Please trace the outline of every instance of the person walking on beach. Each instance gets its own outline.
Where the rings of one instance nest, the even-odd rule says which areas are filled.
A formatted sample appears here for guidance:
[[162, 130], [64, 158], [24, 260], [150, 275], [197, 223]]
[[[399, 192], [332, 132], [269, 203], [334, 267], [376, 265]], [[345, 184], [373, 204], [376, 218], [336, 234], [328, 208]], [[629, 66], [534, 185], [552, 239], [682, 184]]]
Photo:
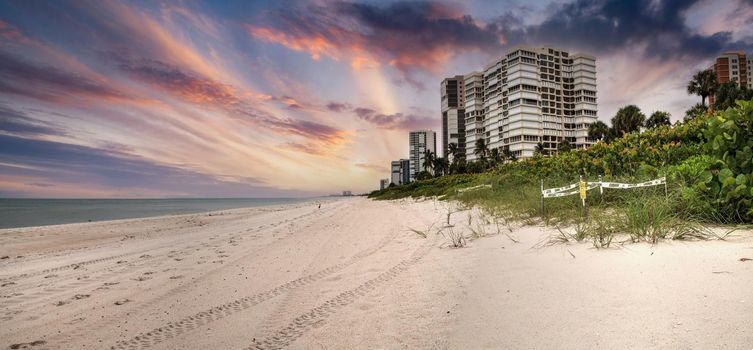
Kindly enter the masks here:
[[321, 203], [318, 203], [318, 209], [322, 208], [321, 207]]

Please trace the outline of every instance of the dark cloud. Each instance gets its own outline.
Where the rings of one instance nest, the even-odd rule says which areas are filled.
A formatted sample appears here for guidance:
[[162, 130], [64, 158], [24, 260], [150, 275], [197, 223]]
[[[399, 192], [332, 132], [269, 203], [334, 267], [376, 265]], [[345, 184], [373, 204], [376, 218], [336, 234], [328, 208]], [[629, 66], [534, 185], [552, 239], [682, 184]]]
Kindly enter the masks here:
[[337, 143], [344, 140], [344, 131], [327, 125], [310, 121], [288, 118], [284, 119], [264, 119], [263, 124], [280, 133], [295, 135], [325, 143]]
[[356, 115], [361, 119], [373, 124], [382, 129], [392, 129], [411, 130], [428, 128], [432, 126], [436, 123], [436, 119], [434, 118], [411, 115], [412, 114], [406, 115], [402, 113], [388, 114], [379, 113], [373, 109], [360, 107], [353, 110]]
[[338, 112], [343, 112], [351, 109], [352, 108], [349, 104], [345, 103], [330, 102], [325, 106], [329, 111]]
[[50, 101], [61, 101], [77, 96], [81, 97], [110, 98], [123, 99], [127, 96], [105, 83], [51, 66], [35, 64], [26, 59], [21, 59], [4, 51], [0, 51], [0, 93], [10, 94]]
[[179, 168], [175, 166], [159, 164], [132, 155], [84, 146], [3, 135], [0, 136], [0, 173], [7, 176], [26, 177], [44, 181], [35, 181], [28, 184], [37, 187], [47, 187], [57, 184], [67, 184], [84, 188], [88, 186], [101, 187], [117, 190], [124, 189], [151, 190], [160, 193], [170, 192], [179, 195], [202, 196], [225, 196], [230, 197], [247, 196], [292, 195], [301, 195], [305, 192], [287, 192], [265, 187], [256, 179], [244, 177], [234, 177], [225, 175], [217, 177], [190, 170], [185, 167]]
[[226, 107], [240, 105], [240, 100], [236, 95], [235, 90], [232, 86], [199, 76], [163, 62], [148, 59], [128, 60], [121, 57], [113, 56], [120, 61], [119, 68], [137, 80], [156, 86], [170, 93], [175, 94], [188, 101], [195, 103], [213, 104]]
[[733, 36], [728, 32], [721, 32], [706, 36], [699, 34], [685, 25], [685, 13], [700, 0], [683, 0], [661, 1], [646, 0], [634, 1], [610, 0], [577, 0], [573, 2], [556, 5], [551, 9], [552, 14], [538, 25], [520, 27], [519, 21], [509, 21], [516, 16], [508, 14], [489, 24], [500, 29], [506, 38], [508, 45], [523, 44], [538, 44], [586, 51], [597, 54], [618, 51], [636, 45], [645, 45], [645, 55], [667, 59], [687, 56], [701, 58], [716, 54], [724, 49], [741, 44], [731, 42]]
[[47, 188], [48, 187], [54, 187], [55, 185], [47, 183], [27, 183], [27, 185], [37, 187]]
[[323, 55], [339, 59], [355, 47], [368, 52], [381, 62], [392, 64], [403, 72], [406, 81], [411, 82], [410, 72], [415, 69], [430, 70], [450, 57], [469, 49], [476, 49], [493, 54], [501, 53], [505, 46], [520, 44], [541, 46], [546, 45], [600, 54], [609, 53], [637, 45], [645, 46], [645, 55], [668, 59], [679, 57], [705, 58], [727, 49], [744, 49], [753, 47], [753, 42], [733, 42], [731, 33], [725, 31], [703, 36], [685, 25], [685, 15], [691, 7], [703, 0], [669, 0], [665, 1], [645, 0], [632, 1], [614, 0], [578, 0], [567, 3], [553, 3], [548, 8], [549, 15], [540, 23], [528, 25], [520, 13], [511, 11], [484, 23], [447, 4], [433, 1], [401, 1], [389, 3], [365, 3], [335, 2], [324, 5], [290, 6], [267, 15], [257, 24], [249, 26], [250, 33], [258, 39], [279, 43], [291, 49], [308, 52], [316, 59]]
[[6, 106], [0, 105], [0, 132], [8, 133], [16, 135], [25, 136], [54, 135], [61, 136], [66, 134], [63, 130], [46, 122], [30, 117], [26, 113], [10, 108]]
[[499, 41], [499, 33], [481, 26], [470, 16], [462, 14], [459, 10], [438, 2], [428, 2], [400, 1], [381, 7], [373, 4], [340, 2], [335, 5], [338, 14], [351, 17], [370, 30], [366, 36], [368, 42], [379, 45], [389, 52], [399, 52], [406, 55], [410, 51], [419, 51], [432, 52], [439, 48], [477, 48]]

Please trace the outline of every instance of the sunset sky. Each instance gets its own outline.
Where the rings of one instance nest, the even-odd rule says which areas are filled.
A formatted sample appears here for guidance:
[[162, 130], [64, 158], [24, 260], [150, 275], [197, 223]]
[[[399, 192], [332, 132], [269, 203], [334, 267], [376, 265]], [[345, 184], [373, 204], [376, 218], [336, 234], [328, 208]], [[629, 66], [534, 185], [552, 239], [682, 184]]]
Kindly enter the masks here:
[[674, 121], [701, 98], [686, 95], [685, 86], [693, 72], [709, 66], [718, 52], [742, 49], [753, 55], [753, 0], [709, 1], [553, 1], [401, 2], [155, 1], [116, 2], [80, 1], [0, 1], [0, 197], [279, 197], [320, 195], [348, 190], [363, 192], [378, 188], [379, 179], [389, 177], [389, 161], [407, 156], [408, 130], [426, 128], [440, 130], [439, 83], [444, 77], [478, 70], [516, 44], [545, 45], [593, 54], [597, 59], [599, 118], [607, 122], [621, 105], [636, 104], [647, 114], [655, 110], [669, 110]]

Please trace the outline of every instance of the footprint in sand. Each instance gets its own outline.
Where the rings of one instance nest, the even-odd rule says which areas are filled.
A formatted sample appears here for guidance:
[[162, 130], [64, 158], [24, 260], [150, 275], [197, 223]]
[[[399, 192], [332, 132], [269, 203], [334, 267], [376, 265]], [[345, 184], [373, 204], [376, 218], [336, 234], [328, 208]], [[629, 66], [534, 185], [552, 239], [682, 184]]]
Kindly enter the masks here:
[[151, 277], [141, 276], [140, 277], [132, 279], [132, 280], [141, 282], [142, 281], [148, 280], [152, 278]]
[[175, 275], [177, 276], [172, 276], [168, 278], [170, 279], [180, 279], [184, 277], [183, 275]]
[[74, 297], [74, 299], [79, 300], [87, 298], [91, 297], [90, 296], [89, 294], [76, 294]]
[[115, 301], [114, 304], [119, 306], [130, 302], [132, 301], [129, 299], [123, 299], [121, 300]]
[[65, 305], [69, 303], [68, 301], [58, 301], [58, 302], [53, 305], [60, 307], [58, 306], [62, 306]]
[[48, 275], [44, 277], [45, 279], [50, 278], [54, 278], [59, 276], [56, 274], [51, 274], [49, 275]]

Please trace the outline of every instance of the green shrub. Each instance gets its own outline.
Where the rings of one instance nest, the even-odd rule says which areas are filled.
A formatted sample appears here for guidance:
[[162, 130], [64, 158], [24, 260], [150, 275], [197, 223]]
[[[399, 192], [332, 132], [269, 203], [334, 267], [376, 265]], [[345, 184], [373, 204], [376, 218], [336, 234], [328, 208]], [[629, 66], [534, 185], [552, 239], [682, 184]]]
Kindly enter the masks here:
[[733, 221], [753, 222], [753, 210], [750, 205], [753, 198], [753, 101], [737, 101], [737, 108], [730, 108], [724, 111], [717, 113], [707, 120], [704, 134], [706, 141], [703, 149], [716, 160], [711, 170], [711, 177], [708, 181], [709, 190], [714, 200], [714, 204], [722, 209], [725, 217]]

